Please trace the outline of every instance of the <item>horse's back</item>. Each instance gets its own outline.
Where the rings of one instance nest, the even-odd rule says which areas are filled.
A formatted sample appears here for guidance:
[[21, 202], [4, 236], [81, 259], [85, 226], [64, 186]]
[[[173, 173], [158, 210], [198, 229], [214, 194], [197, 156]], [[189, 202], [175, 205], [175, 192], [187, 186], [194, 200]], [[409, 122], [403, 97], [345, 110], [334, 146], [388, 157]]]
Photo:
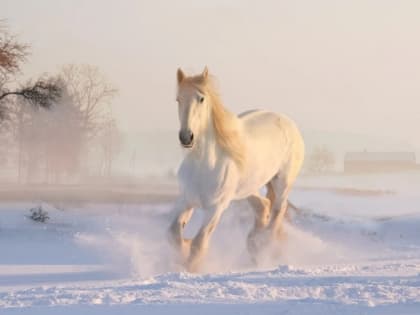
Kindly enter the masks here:
[[289, 136], [288, 139], [284, 139], [282, 140], [298, 141], [302, 140], [300, 132], [297, 127], [295, 123], [289, 118], [285, 115], [263, 110], [253, 109], [255, 110], [246, 111], [238, 115], [238, 116], [242, 122], [246, 132], [252, 132], [252, 134], [257, 136], [261, 133], [265, 138], [267, 135], [266, 131], [270, 131], [274, 132], [273, 136], [278, 135], [284, 135]]
[[291, 119], [284, 115], [262, 110], [250, 110], [237, 115], [242, 122], [243, 130], [246, 140], [249, 160], [249, 169], [255, 171], [262, 168], [270, 172], [284, 173], [285, 177], [293, 181], [300, 169], [303, 161], [304, 149], [304, 143], [300, 132], [296, 125]]

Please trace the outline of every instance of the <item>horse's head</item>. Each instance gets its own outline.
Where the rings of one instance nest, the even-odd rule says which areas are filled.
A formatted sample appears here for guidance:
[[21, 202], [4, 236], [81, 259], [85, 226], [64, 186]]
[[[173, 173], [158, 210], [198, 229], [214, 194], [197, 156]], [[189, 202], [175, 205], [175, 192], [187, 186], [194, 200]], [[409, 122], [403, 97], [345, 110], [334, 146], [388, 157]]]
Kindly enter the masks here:
[[183, 147], [188, 148], [192, 148], [202, 132], [205, 130], [209, 120], [210, 114], [210, 107], [209, 96], [206, 91], [206, 87], [208, 79], [208, 70], [207, 66], [201, 74], [194, 76], [186, 76], [181, 69], [178, 69], [177, 74], [178, 90], [177, 95], [178, 109], [180, 124], [179, 139]]

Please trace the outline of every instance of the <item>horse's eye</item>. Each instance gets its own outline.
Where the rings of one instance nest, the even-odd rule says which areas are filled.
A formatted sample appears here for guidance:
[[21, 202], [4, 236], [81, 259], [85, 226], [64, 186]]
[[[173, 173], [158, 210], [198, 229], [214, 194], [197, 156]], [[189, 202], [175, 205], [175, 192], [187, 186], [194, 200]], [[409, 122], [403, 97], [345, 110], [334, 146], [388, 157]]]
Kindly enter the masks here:
[[204, 98], [202, 95], [199, 99], [199, 103], [203, 103], [204, 102]]

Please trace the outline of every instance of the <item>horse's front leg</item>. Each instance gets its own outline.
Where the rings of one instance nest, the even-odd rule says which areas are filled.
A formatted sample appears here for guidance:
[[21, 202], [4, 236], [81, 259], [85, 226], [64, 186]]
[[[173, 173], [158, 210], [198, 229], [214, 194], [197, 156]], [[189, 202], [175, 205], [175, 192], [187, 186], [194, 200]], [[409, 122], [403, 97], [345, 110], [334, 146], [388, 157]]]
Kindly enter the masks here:
[[192, 241], [191, 246], [191, 250], [190, 255], [188, 259], [186, 267], [188, 271], [193, 272], [197, 272], [205, 255], [206, 255], [210, 239], [216, 227], [219, 222], [225, 207], [218, 206], [208, 209], [205, 213], [205, 217], [202, 226], [197, 234]]
[[168, 235], [170, 241], [174, 246], [180, 253], [184, 262], [190, 256], [191, 240], [189, 239], [184, 239], [183, 235], [183, 231], [186, 225], [189, 221], [193, 213], [193, 208], [186, 203], [182, 200], [178, 200], [175, 207], [176, 215], [169, 228]]

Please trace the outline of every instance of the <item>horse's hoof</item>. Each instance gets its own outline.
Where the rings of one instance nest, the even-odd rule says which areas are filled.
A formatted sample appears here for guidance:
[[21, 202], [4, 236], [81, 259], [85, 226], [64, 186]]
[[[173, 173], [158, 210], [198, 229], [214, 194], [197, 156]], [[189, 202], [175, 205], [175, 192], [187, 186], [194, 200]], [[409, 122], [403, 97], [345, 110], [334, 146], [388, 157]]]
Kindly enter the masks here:
[[285, 230], [282, 227], [272, 230], [272, 233], [271, 238], [272, 242], [278, 242], [285, 241], [287, 238], [287, 234]]
[[192, 273], [198, 273], [199, 271], [199, 264], [197, 262], [187, 261], [186, 265], [185, 263], [185, 268], [187, 272]]
[[267, 232], [263, 230], [259, 231], [252, 231], [248, 236], [247, 242], [247, 246], [248, 252], [253, 260], [257, 261], [257, 259], [261, 254], [267, 246], [269, 243], [269, 238]]

